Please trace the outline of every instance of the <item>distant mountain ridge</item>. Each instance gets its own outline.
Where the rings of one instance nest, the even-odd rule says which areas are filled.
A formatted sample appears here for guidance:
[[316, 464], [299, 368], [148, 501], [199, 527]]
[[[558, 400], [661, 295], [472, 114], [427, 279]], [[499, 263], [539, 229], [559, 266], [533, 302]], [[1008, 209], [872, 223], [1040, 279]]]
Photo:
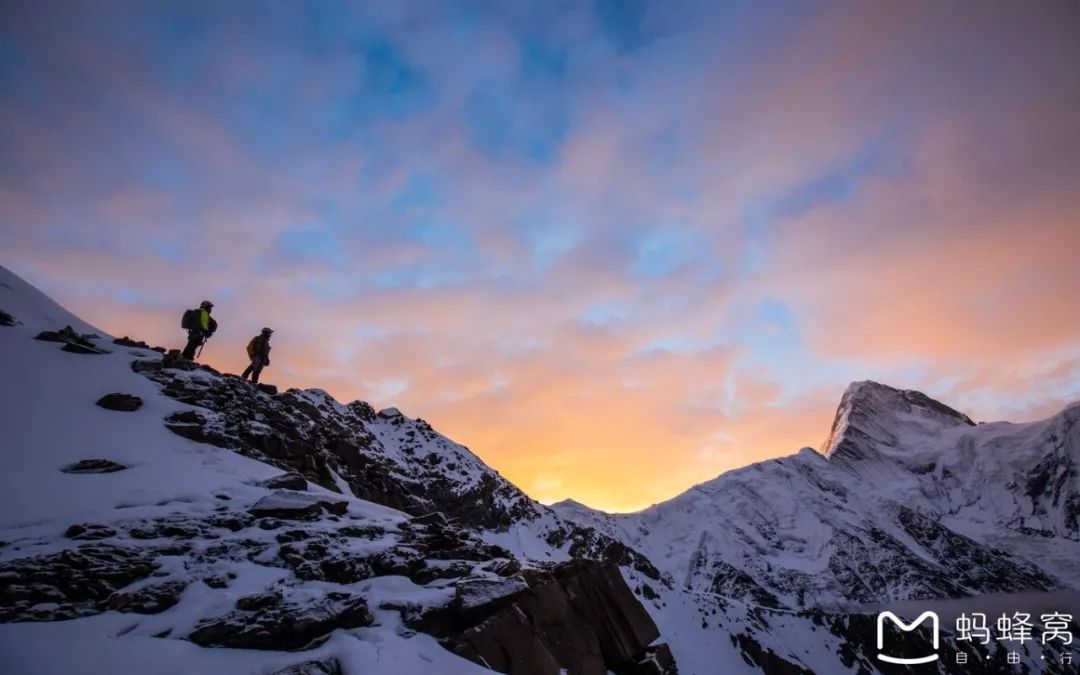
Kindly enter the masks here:
[[1080, 405], [1074, 404], [1045, 421], [1026, 424], [997, 423], [977, 425], [967, 416], [919, 392], [901, 390], [873, 382], [853, 383], [843, 395], [830, 434], [819, 453], [809, 449], [726, 473], [668, 501], [633, 514], [602, 514], [572, 502], [552, 506], [564, 518], [588, 524], [639, 549], [686, 588], [738, 597], [755, 604], [793, 608], [848, 608], [885, 601], [963, 596], [982, 593], [1078, 588], [1080, 581]]

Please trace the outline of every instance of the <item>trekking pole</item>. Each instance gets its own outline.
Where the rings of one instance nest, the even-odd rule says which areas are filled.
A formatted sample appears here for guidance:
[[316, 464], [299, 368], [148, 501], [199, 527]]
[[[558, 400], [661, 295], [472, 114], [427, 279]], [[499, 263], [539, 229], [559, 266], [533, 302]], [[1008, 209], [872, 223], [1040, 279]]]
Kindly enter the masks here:
[[198, 350], [196, 354], [196, 358], [197, 360], [200, 356], [201, 358], [201, 353], [205, 344], [208, 339], [208, 337], [204, 336], [201, 342]]

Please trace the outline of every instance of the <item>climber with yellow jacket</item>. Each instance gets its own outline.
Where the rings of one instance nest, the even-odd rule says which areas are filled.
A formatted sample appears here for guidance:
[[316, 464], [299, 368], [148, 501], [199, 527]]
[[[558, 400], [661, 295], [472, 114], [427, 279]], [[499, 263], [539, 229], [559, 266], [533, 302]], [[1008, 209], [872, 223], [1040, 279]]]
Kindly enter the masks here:
[[204, 300], [198, 308], [185, 311], [182, 318], [181, 326], [188, 331], [188, 341], [181, 355], [186, 360], [193, 361], [196, 356], [196, 352], [217, 329], [218, 323], [210, 316], [214, 304], [208, 300]]

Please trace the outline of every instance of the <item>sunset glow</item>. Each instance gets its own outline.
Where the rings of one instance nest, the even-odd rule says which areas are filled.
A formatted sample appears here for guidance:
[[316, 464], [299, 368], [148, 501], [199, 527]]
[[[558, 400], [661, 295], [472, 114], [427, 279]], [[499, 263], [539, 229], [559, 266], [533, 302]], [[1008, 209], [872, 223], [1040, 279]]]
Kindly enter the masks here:
[[322, 387], [343, 401], [362, 399], [427, 420], [542, 502], [571, 498], [606, 510], [639, 510], [735, 467], [821, 445], [847, 383], [865, 378], [924, 391], [979, 419], [1030, 420], [1055, 412], [1080, 393], [1080, 3], [718, 3], [599, 0], [567, 3], [356, 3], [65, 3], [63, 9], [7, 2], [0, 13], [0, 262], [103, 330], [170, 347], [184, 346], [179, 314], [209, 297], [221, 326], [201, 360], [231, 373], [244, 369], [244, 343], [265, 324], [274, 327], [274, 360], [262, 379], [280, 386]]

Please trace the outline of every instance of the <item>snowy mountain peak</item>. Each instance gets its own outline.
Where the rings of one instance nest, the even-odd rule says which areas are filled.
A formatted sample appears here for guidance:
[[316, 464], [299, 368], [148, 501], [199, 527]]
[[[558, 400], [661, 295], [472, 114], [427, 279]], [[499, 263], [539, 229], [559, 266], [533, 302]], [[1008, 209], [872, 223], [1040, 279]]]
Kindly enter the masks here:
[[857, 460], [880, 455], [890, 456], [897, 448], [910, 446], [921, 437], [937, 436], [948, 429], [969, 427], [976, 425], [968, 416], [918, 391], [897, 389], [874, 381], [863, 381], [850, 384], [840, 402], [828, 437], [820, 453], [831, 459]]

